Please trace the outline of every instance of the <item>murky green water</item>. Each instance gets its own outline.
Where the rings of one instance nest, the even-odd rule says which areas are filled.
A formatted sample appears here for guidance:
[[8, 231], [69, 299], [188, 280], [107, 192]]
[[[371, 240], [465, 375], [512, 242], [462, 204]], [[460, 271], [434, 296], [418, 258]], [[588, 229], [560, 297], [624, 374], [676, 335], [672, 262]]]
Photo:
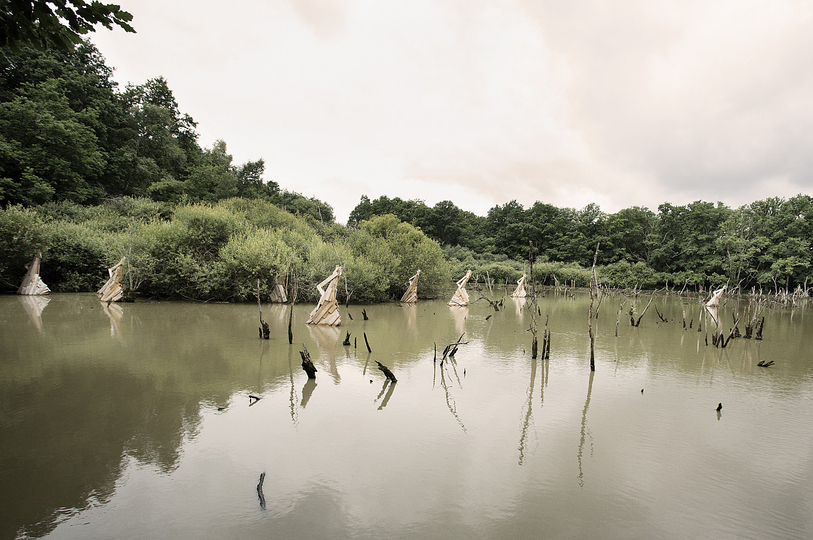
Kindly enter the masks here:
[[[651, 308], [637, 329], [623, 316], [615, 338], [618, 299], [604, 299], [597, 323], [595, 376], [588, 366], [587, 294], [565, 297], [550, 294], [540, 302], [542, 321], [549, 314], [553, 346], [549, 361], [530, 360], [530, 313], [507, 297], [504, 311], [496, 312], [482, 301], [467, 308], [449, 308], [442, 302], [421, 302], [415, 307], [365, 306], [370, 319], [363, 322], [360, 306], [343, 309], [340, 329], [310, 328], [304, 324], [312, 305], [294, 309], [294, 347], [287, 344], [287, 306], [263, 306], [273, 331], [271, 341], [257, 339], [257, 306], [145, 302], [104, 308], [93, 295], [53, 295], [43, 300], [0, 296], [0, 538], [514, 538], [813, 538], [813, 320], [805, 310], [766, 311], [765, 340], [732, 340], [726, 349], [707, 347], [697, 327], [698, 299], [657, 298], [655, 305], [669, 323], [664, 324]], [[319, 370], [316, 383], [308, 383], [297, 353], [305, 343]], [[464, 334], [455, 362], [433, 363], [435, 342], [440, 350]], [[731, 299], [720, 311], [726, 332], [738, 307]], [[398, 384], [387, 384], [375, 361], [390, 366]], [[264, 509], [255, 489], [263, 472]], [[682, 301], [693, 328], [682, 329]], [[775, 360], [772, 368], [756, 367], [759, 360]], [[348, 330], [355, 345], [341, 345]], [[636, 300], [640, 312], [649, 297]], [[364, 331], [373, 351], [366, 353]]]

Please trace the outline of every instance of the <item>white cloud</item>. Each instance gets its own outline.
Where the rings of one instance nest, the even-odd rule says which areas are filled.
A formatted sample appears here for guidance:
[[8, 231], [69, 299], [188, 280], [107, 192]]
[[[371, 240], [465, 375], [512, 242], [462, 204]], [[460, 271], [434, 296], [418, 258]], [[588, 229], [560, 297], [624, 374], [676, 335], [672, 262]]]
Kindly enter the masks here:
[[810, 3], [789, 1], [602, 1], [598, 0], [489, 2], [448, 0], [377, 1], [373, 0], [238, 0], [230, 4], [186, 1], [134, 0], [124, 7], [135, 15], [136, 35], [100, 30], [92, 37], [124, 83], [165, 75], [183, 110], [196, 118], [204, 146], [222, 137], [238, 162], [264, 157], [269, 180], [332, 204], [342, 222], [363, 194], [421, 198], [429, 204], [445, 199], [482, 215], [492, 206], [516, 199], [529, 206], [536, 200], [578, 208], [595, 201], [607, 212], [634, 205], [683, 204], [700, 198], [734, 206], [769, 196], [788, 196], [810, 190], [809, 171], [813, 154], [813, 75], [807, 61], [813, 40]]

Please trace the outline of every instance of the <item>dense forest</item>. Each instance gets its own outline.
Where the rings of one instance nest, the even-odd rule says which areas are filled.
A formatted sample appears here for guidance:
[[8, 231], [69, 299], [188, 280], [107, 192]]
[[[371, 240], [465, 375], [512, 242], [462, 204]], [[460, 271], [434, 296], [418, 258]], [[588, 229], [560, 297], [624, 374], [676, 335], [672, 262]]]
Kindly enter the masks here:
[[[414, 225], [446, 247], [447, 254], [457, 259], [485, 261], [527, 260], [530, 241], [541, 261], [567, 263], [577, 268], [591, 268], [597, 244], [600, 274], [607, 283], [621, 287], [672, 287], [696, 289], [728, 284], [731, 289], [792, 290], [799, 286], [806, 290], [813, 281], [813, 198], [801, 194], [789, 199], [770, 198], [732, 209], [721, 203], [698, 201], [684, 206], [662, 203], [656, 213], [646, 208], [632, 207], [608, 215], [592, 203], [580, 210], [536, 202], [527, 208], [515, 201], [493, 207], [482, 217], [459, 209], [450, 201], [441, 201], [432, 208], [417, 200], [382, 197], [372, 201], [364, 196], [350, 215], [348, 226], [360, 223], [374, 215], [392, 214]], [[578, 284], [586, 284], [588, 272], [576, 272]]]
[[43, 280], [56, 291], [92, 291], [105, 282], [106, 270], [126, 254], [132, 262], [127, 275], [133, 288], [144, 295], [209, 300], [251, 300], [259, 277], [264, 292], [284, 276], [304, 300], [314, 297], [313, 286], [340, 264], [347, 266], [343, 295], [355, 301], [378, 301], [398, 297], [416, 268], [422, 268], [420, 295], [429, 297], [471, 268], [477, 281], [489, 280], [511, 284], [526, 271], [530, 243], [535, 247], [535, 275], [542, 283], [587, 285], [597, 244], [599, 278], [606, 286], [701, 290], [727, 283], [731, 289], [791, 290], [812, 284], [813, 198], [803, 194], [789, 199], [771, 198], [733, 209], [722, 204], [699, 201], [683, 206], [661, 203], [656, 212], [636, 206], [608, 215], [593, 203], [580, 210], [536, 202], [527, 205], [514, 201], [494, 207], [481, 217], [444, 200], [430, 207], [421, 200], [362, 197], [345, 226], [337, 224], [330, 204], [289, 191], [264, 178], [263, 159], [235, 165], [223, 140], [206, 149], [199, 146], [195, 120], [181, 111], [165, 79], [158, 77], [120, 90], [98, 49], [85, 40], [72, 49], [40, 49], [24, 46], [2, 51], [0, 66], [0, 286], [11, 293], [22, 279], [23, 267], [38, 250], [43, 252]]

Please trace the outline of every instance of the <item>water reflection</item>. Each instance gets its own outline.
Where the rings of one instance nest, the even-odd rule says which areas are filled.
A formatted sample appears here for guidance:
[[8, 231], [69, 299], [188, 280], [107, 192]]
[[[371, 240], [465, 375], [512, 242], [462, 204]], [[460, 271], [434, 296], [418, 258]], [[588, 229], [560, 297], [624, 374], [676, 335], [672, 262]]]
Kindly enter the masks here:
[[311, 396], [317, 385], [316, 380], [314, 379], [307, 379], [303, 387], [302, 392], [302, 399], [300, 405], [303, 410], [307, 405], [308, 401], [310, 400]]
[[123, 320], [124, 309], [116, 303], [101, 303], [102, 308], [104, 313], [107, 315], [110, 322], [110, 336], [119, 340], [124, 341]]
[[[456, 402], [452, 394], [451, 394], [449, 386], [447, 382], [448, 372], [448, 364], [454, 364], [447, 359], [447, 361], [441, 360], [435, 369], [440, 371], [440, 385], [443, 389], [445, 393], [445, 401], [448, 409], [464, 432], [466, 432], [466, 428], [459, 415], [458, 415]], [[460, 381], [458, 377], [458, 382], [460, 385]]]
[[515, 306], [516, 315], [518, 319], [522, 322], [524, 313], [524, 310], [526, 302], [526, 297], [520, 298], [511, 298]]
[[41, 316], [44, 309], [50, 301], [49, 297], [41, 295], [16, 295], [22, 305], [26, 314], [37, 330], [40, 334], [43, 331], [42, 320]]
[[[319, 395], [298, 364], [297, 347], [286, 344], [287, 318], [272, 317], [272, 340], [257, 341], [256, 306], [141, 303], [124, 305], [119, 332], [94, 295], [55, 295], [41, 317], [41, 332], [15, 297], [0, 298], [0, 475], [2, 479], [0, 536], [107, 537], [139, 538], [168, 534], [208, 538], [264, 536], [270, 528], [287, 538], [327, 537], [392, 538], [449, 537], [575, 537], [653, 537], [667, 529], [677, 537], [803, 537], [813, 522], [800, 501], [811, 497], [809, 453], [813, 440], [805, 415], [813, 398], [812, 319], [777, 311], [767, 312], [765, 341], [733, 340], [726, 349], [705, 347], [703, 335], [681, 328], [681, 301], [658, 300], [667, 324], [648, 314], [636, 329], [622, 324], [614, 337], [616, 314], [603, 309], [599, 321], [608, 333], [597, 333], [597, 372], [586, 371], [584, 316], [588, 299], [577, 292], [575, 298], [552, 295], [542, 303], [556, 337], [554, 361], [530, 361], [522, 312], [472, 305], [461, 320], [439, 302], [418, 304], [420, 313], [390, 305], [368, 306], [370, 321], [348, 321], [339, 332], [300, 332], [303, 341], [335, 384], [322, 384]], [[468, 345], [454, 358], [430, 363], [434, 344], [454, 341], [464, 332]], [[366, 366], [377, 358], [393, 368], [400, 383], [370, 384]], [[372, 355], [341, 346], [344, 331], [371, 337]], [[257, 474], [266, 470], [267, 513], [257, 508]], [[728, 412], [725, 423], [711, 411], [722, 400]], [[734, 303], [719, 307], [721, 319], [730, 321]], [[249, 410], [246, 394], [261, 394], [263, 401]], [[773, 368], [754, 367], [761, 358], [778, 360]], [[582, 377], [589, 374], [586, 397]]]
[[531, 359], [531, 368], [530, 383], [527, 392], [527, 401], [524, 408], [520, 440], [519, 445], [519, 466], [523, 465], [525, 454], [525, 449], [529, 428], [532, 424], [532, 415], [533, 395], [535, 378], [537, 367], [537, 359]]
[[391, 397], [396, 386], [396, 383], [391, 383], [390, 379], [385, 379], [383, 386], [380, 392], [374, 401], [377, 402], [386, 393], [377, 410], [381, 410], [385, 408]]
[[464, 333], [469, 312], [469, 306], [452, 306], [448, 308], [455, 325], [455, 333], [458, 335]]
[[591, 370], [589, 376], [587, 395], [582, 415], [581, 424], [580, 441], [577, 455], [578, 461], [578, 478], [580, 487], [584, 488], [583, 467], [583, 462], [582, 462], [586, 437], [589, 438], [590, 448], [590, 455], [593, 456], [593, 438], [587, 425], [587, 415], [590, 403], [592, 388], [595, 372]]
[[306, 325], [311, 338], [317, 344], [319, 353], [319, 359], [322, 365], [326, 363], [328, 367], [328, 371], [337, 385], [341, 380], [336, 360], [337, 346], [340, 342], [341, 331], [338, 327], [321, 325]]

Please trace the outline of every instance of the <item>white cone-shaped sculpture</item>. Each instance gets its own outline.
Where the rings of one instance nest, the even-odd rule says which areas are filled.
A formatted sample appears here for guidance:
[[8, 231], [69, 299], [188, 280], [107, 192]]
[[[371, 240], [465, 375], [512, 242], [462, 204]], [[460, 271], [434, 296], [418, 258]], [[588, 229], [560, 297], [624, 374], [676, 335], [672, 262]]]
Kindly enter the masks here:
[[715, 322], [715, 326], [719, 324], [718, 313], [718, 308], [720, 299], [726, 288], [726, 286], [722, 287], [714, 292], [711, 298], [705, 305], [707, 310]]
[[469, 302], [469, 297], [465, 288], [466, 284], [471, 277], [472, 271], [468, 270], [465, 276], [457, 282], [457, 289], [452, 298], [447, 304], [449, 306], [467, 306]]
[[513, 298], [526, 298], [527, 294], [524, 287], [524, 284], [526, 277], [524, 273], [520, 280], [517, 281], [518, 285], [514, 292], [510, 296]]
[[401, 299], [401, 303], [417, 303], [417, 284], [421, 271], [422, 270], [418, 269], [415, 275], [410, 278], [408, 287]]
[[269, 297], [269, 301], [273, 303], [288, 303], [287, 295], [285, 290], [286, 278], [281, 276], [277, 276], [275, 280], [275, 284], [270, 293]]
[[123, 291], [122, 282], [124, 270], [124, 265], [126, 261], [126, 257], [122, 257], [118, 264], [113, 267], [108, 269], [109, 275], [109, 279], [97, 293], [101, 302], [105, 303], [118, 301], [123, 295]]
[[30, 264], [26, 265], [27, 272], [22, 283], [18, 289], [17, 294], [24, 295], [39, 295], [48, 294], [50, 291], [49, 287], [43, 282], [39, 274], [41, 262], [41, 253], [37, 253]]
[[309, 318], [306, 324], [316, 324], [332, 326], [339, 326], [341, 322], [336, 295], [338, 282], [343, 270], [341, 266], [336, 266], [332, 275], [316, 286], [321, 295], [317, 305], [311, 313]]

